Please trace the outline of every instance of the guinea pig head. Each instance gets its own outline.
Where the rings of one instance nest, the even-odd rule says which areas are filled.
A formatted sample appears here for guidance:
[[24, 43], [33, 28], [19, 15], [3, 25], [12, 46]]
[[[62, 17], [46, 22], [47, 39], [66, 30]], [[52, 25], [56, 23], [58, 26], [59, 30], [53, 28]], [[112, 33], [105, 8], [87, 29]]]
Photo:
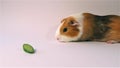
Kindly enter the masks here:
[[71, 16], [70, 17], [64, 18], [61, 22], [56, 32], [56, 39], [60, 41], [66, 42], [71, 41], [75, 41], [79, 40], [79, 39], [82, 34], [81, 30], [82, 32], [82, 27], [79, 21], [78, 20], [77, 21], [75, 17]]

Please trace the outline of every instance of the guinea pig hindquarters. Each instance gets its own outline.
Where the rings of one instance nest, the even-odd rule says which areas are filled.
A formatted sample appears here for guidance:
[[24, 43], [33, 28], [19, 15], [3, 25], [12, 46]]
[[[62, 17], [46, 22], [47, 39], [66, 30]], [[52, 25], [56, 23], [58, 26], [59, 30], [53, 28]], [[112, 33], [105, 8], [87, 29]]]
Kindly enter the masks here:
[[77, 14], [76, 16], [76, 14], [66, 18], [62, 20], [62, 22], [58, 29], [56, 33], [56, 35], [59, 41], [76, 41], [80, 40], [84, 41], [86, 40], [90, 40], [95, 41], [93, 40], [102, 41], [108, 41], [113, 40], [119, 42], [120, 40], [120, 16], [115, 15], [111, 15], [101, 16], [88, 13], [85, 13], [81, 14]]
[[107, 26], [110, 28], [108, 32], [107, 31], [103, 39], [101, 40], [104, 41], [108, 41], [106, 42], [111, 43], [120, 42], [120, 16], [114, 15], [108, 15], [110, 23], [109, 21], [109, 24]]

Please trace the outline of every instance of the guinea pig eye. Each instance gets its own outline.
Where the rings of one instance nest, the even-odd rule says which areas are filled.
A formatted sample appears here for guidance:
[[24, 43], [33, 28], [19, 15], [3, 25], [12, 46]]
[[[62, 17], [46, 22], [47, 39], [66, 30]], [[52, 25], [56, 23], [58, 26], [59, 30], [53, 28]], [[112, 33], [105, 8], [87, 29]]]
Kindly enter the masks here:
[[64, 27], [63, 32], [67, 32], [67, 30], [69, 29], [65, 28]]

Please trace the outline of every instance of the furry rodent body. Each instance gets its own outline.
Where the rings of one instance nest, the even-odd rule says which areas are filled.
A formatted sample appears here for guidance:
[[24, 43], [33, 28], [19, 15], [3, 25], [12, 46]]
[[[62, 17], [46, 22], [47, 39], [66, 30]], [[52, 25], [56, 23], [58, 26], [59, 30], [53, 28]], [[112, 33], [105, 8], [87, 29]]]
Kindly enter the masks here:
[[106, 15], [102, 16], [89, 13], [81, 13], [83, 14], [79, 14], [71, 15], [65, 18], [61, 21], [61, 23], [58, 28], [56, 32], [56, 37], [59, 41], [63, 41], [67, 42], [72, 41], [85, 41], [89, 40], [91, 41], [95, 41], [110, 42], [108, 41], [120, 42], [120, 16], [116, 15]]

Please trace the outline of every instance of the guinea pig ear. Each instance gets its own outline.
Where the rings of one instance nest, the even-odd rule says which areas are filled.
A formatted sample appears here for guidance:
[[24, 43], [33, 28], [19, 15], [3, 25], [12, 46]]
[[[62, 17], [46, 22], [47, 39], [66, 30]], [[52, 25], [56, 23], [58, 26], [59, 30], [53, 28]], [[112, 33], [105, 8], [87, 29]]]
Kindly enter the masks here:
[[79, 23], [74, 21], [70, 21], [69, 24], [73, 26], [78, 26], [79, 24]]

